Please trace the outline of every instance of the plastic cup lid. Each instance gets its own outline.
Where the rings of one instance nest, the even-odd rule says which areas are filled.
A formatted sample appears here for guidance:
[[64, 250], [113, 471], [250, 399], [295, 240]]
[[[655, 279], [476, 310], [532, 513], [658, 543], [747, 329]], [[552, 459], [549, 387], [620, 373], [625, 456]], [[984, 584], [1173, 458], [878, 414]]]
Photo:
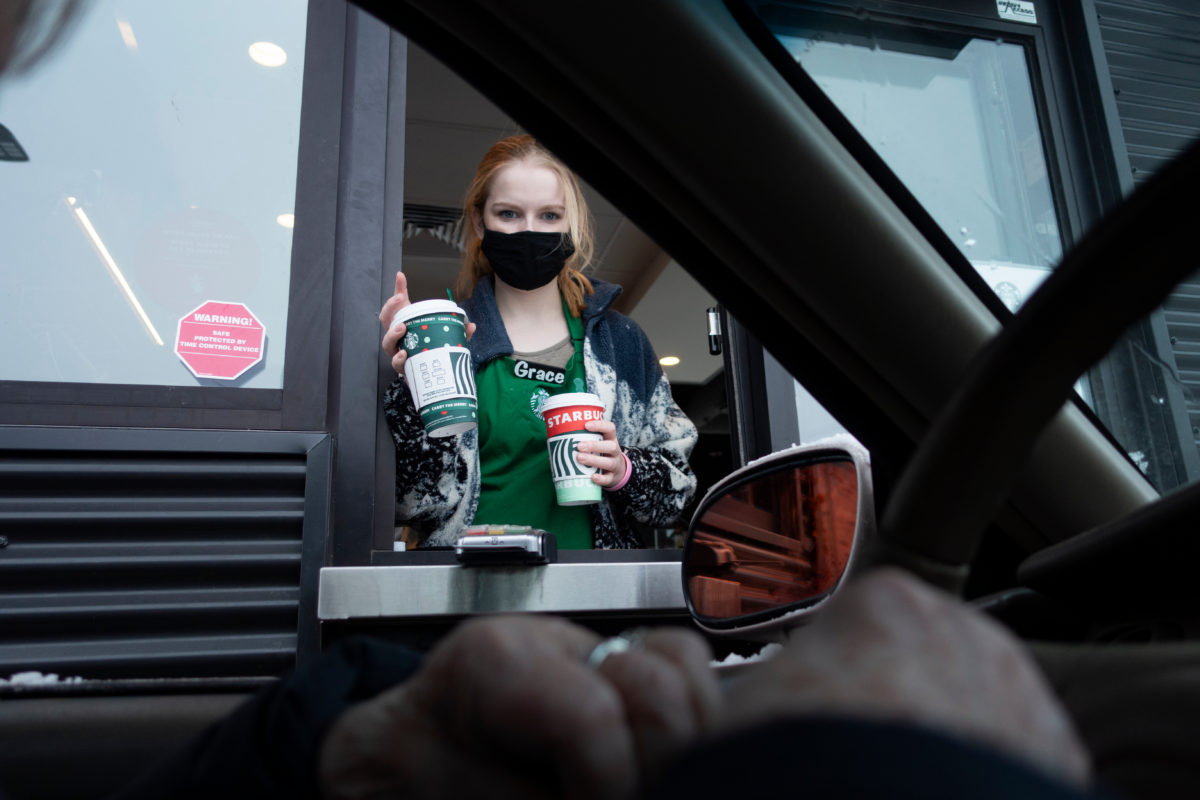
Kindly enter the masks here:
[[542, 406], [543, 413], [547, 410], [564, 407], [581, 405], [598, 407], [604, 409], [605, 405], [597, 395], [590, 393], [580, 393], [565, 393], [553, 395], [546, 400]]
[[452, 301], [440, 299], [431, 299], [413, 303], [399, 310], [393, 317], [393, 325], [399, 322], [405, 322], [410, 319], [422, 316], [443, 313], [457, 314], [466, 317], [465, 311]]

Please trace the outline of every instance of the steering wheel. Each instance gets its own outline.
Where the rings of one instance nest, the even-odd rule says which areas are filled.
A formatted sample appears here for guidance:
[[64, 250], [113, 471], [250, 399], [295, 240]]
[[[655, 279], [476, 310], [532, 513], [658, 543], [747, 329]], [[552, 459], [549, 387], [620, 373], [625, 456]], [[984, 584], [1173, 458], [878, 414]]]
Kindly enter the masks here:
[[1095, 226], [973, 362], [965, 378], [922, 441], [901, 476], [881, 518], [878, 560], [904, 567], [936, 585], [960, 594], [987, 524], [997, 512], [1038, 437], [1070, 395], [1075, 380], [1108, 351], [1127, 328], [1161, 304], [1173, 287], [1200, 265], [1187, 255], [1195, 251], [1196, 196], [1200, 182], [1200, 146], [1197, 142]]

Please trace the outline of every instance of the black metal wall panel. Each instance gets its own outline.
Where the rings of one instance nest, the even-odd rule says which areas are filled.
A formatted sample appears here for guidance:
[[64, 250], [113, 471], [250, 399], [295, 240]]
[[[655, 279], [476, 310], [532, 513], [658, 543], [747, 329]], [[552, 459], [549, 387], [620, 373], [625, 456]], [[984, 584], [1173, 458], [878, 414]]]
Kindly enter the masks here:
[[[1141, 184], [1200, 135], [1200, 5], [1193, 0], [1095, 0], [1095, 7], [1133, 184]], [[1200, 273], [1181, 284], [1164, 306], [1164, 317], [1178, 374], [1167, 373], [1166, 379], [1181, 381], [1194, 443], [1200, 447]]]
[[1200, 5], [1191, 0], [1095, 0], [1100, 29], [1134, 179], [1137, 183], [1147, 178], [1200, 134]]
[[310, 472], [327, 485], [328, 469], [309, 470], [309, 452], [328, 438], [322, 435], [212, 432], [9, 429], [0, 431], [0, 678], [23, 670], [91, 678], [143, 678], [275, 675], [295, 663], [302, 587], [301, 564], [306, 508], [327, 504], [328, 486], [312, 486]]

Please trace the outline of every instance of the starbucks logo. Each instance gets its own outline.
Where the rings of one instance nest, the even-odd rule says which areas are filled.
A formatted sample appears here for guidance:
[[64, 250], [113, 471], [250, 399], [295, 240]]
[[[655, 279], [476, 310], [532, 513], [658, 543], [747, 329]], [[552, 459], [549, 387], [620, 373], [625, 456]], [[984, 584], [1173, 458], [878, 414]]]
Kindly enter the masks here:
[[406, 349], [413, 350], [419, 345], [419, 336], [414, 332], [408, 332], [404, 339], [404, 345]]
[[546, 389], [540, 387], [531, 394], [530, 401], [531, 410], [535, 416], [542, 419], [542, 408], [545, 402], [549, 399], [550, 395]]

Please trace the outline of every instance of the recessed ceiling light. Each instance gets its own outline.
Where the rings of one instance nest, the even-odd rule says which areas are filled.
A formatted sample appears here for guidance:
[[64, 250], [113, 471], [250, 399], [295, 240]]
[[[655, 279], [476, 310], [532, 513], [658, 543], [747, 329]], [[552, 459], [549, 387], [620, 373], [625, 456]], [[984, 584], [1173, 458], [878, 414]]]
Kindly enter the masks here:
[[249, 46], [249, 56], [258, 64], [269, 67], [277, 67], [283, 65], [287, 59], [286, 52], [279, 46], [271, 42], [259, 41]]
[[277, 216], [276, 221], [279, 225], [290, 229], [294, 228], [294, 214], [290, 213], [285, 213]]
[[138, 51], [138, 43], [130, 23], [126, 20], [118, 18], [117, 23], [120, 34], [125, 44], [129, 50]]
[[664, 356], [659, 359], [660, 366], [669, 367], [678, 365], [680, 362], [680, 358], [676, 356]]

